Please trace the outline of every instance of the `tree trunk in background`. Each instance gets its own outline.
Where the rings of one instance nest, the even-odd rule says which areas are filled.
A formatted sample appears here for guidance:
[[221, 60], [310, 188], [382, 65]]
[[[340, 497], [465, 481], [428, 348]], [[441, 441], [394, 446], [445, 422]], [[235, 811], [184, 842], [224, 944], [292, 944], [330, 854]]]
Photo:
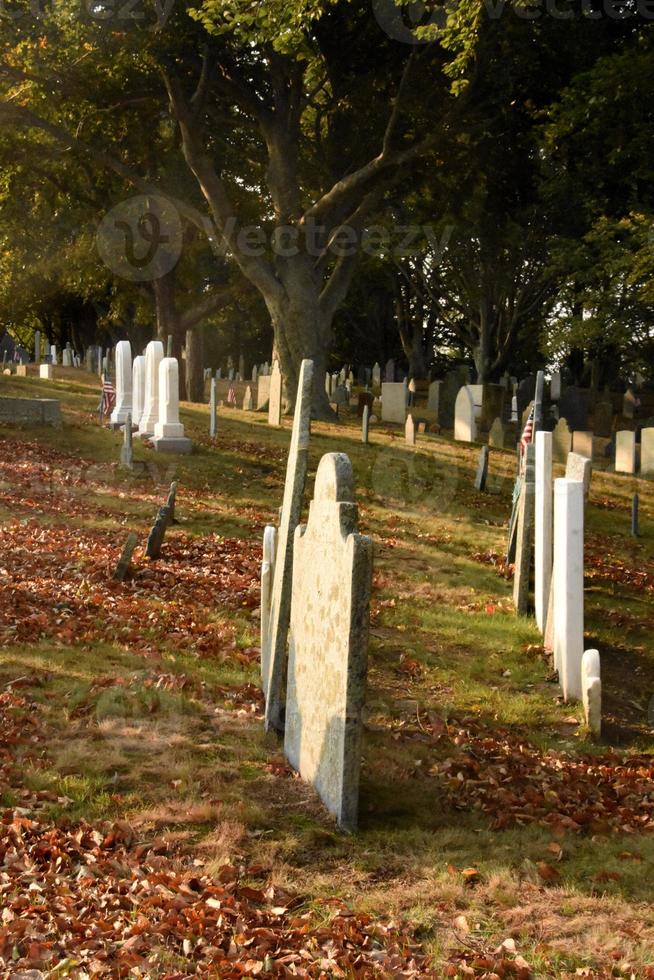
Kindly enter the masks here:
[[186, 330], [186, 348], [185, 375], [187, 400], [196, 403], [204, 403], [204, 384], [202, 338], [196, 329]]
[[152, 282], [154, 294], [156, 315], [157, 338], [163, 343], [165, 355], [167, 348], [167, 339], [170, 334], [173, 339], [172, 357], [177, 358], [180, 368], [179, 374], [180, 384], [179, 400], [186, 400], [186, 384], [185, 373], [181, 368], [182, 352], [185, 338], [184, 332], [176, 306], [175, 297], [175, 283], [174, 270]]

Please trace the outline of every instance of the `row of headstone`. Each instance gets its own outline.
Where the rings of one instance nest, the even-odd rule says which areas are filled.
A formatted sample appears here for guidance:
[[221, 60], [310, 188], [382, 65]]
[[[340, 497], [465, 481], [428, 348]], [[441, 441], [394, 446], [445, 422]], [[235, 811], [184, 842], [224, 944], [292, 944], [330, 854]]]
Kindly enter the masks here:
[[317, 471], [307, 526], [299, 526], [308, 462], [313, 362], [302, 362], [279, 526], [265, 528], [261, 586], [261, 659], [266, 728], [283, 732], [285, 755], [301, 777], [311, 783], [341, 828], [352, 831], [357, 827], [362, 724], [367, 668], [367, 644], [372, 566], [372, 541], [359, 534], [352, 465], [346, 454], [330, 453], [322, 458]]
[[130, 341], [121, 341], [117, 344], [115, 352], [116, 376], [115, 381], [115, 406], [111, 414], [110, 423], [114, 428], [121, 428], [126, 424], [129, 416], [140, 437], [151, 439], [156, 450], [160, 452], [187, 453], [191, 451], [191, 441], [185, 436], [184, 427], [179, 418], [179, 366], [176, 358], [164, 357], [163, 344], [157, 340], [148, 344], [144, 355], [139, 355], [132, 360]]

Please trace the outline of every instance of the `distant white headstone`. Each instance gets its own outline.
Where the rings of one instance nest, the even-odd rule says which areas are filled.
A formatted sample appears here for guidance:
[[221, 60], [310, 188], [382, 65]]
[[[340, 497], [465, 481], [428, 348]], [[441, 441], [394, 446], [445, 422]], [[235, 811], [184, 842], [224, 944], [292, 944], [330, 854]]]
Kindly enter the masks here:
[[146, 348], [145, 359], [145, 373], [144, 404], [143, 411], [139, 425], [139, 435], [144, 436], [152, 436], [159, 417], [159, 366], [164, 356], [163, 343], [157, 340], [149, 343]]
[[179, 367], [177, 358], [162, 358], [159, 365], [159, 379], [158, 383], [159, 403], [159, 421], [155, 424], [153, 444], [156, 450], [162, 452], [189, 453], [192, 447], [191, 442], [184, 434], [184, 427], [179, 418]]
[[116, 346], [115, 362], [116, 366], [115, 399], [115, 406], [110, 417], [111, 426], [121, 427], [125, 424], [128, 415], [132, 415], [132, 365], [131, 346], [128, 340], [118, 342]]

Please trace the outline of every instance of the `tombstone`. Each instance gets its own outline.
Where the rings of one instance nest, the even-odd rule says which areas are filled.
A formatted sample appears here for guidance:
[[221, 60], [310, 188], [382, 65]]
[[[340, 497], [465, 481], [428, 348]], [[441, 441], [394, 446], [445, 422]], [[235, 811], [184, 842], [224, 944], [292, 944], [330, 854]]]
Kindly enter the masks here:
[[258, 378], [258, 370], [256, 365], [254, 365], [252, 369], [251, 376], [251, 382], [256, 385]]
[[487, 483], [489, 464], [489, 446], [483, 446], [480, 453], [474, 484], [475, 488], [478, 492], [485, 492]]
[[122, 466], [128, 469], [133, 469], [133, 456], [132, 433], [132, 420], [131, 415], [129, 412], [123, 426], [124, 437], [121, 451], [120, 462]]
[[159, 364], [159, 377], [158, 384], [159, 406], [158, 420], [155, 425], [153, 443], [156, 451], [185, 454], [191, 452], [192, 446], [191, 440], [184, 435], [184, 427], [179, 418], [179, 366], [176, 358], [163, 358]]
[[345, 385], [339, 383], [334, 390], [332, 401], [336, 405], [337, 411], [343, 406], [349, 406], [350, 397], [347, 389]]
[[518, 509], [513, 597], [514, 605], [517, 613], [523, 615], [527, 614], [529, 599], [529, 587], [531, 570], [535, 504], [535, 445], [531, 443], [527, 446], [525, 469]]
[[596, 403], [592, 416], [592, 428], [595, 435], [604, 438], [610, 438], [612, 435], [614, 413], [612, 404], [610, 400], [603, 400]]
[[641, 455], [640, 468], [642, 476], [654, 475], [654, 427], [649, 427], [641, 429]]
[[16, 377], [27, 377], [28, 370], [27, 365], [22, 364], [18, 364], [16, 368]]
[[552, 478], [552, 433], [541, 430], [536, 434], [535, 445], [535, 495], [534, 574], [535, 615], [538, 628], [544, 634], [551, 583], [552, 563], [553, 559], [552, 544], [553, 489]]
[[413, 416], [409, 413], [406, 418], [405, 429], [405, 440], [408, 446], [416, 446], [416, 431]]
[[405, 425], [407, 412], [407, 382], [395, 383], [384, 382], [381, 387], [382, 391], [381, 396], [381, 415], [382, 421], [396, 424]]
[[370, 409], [368, 405], [364, 405], [363, 411], [362, 422], [362, 443], [368, 446], [369, 440]]
[[72, 367], [72, 351], [67, 347], [62, 350], [62, 366], [66, 368]]
[[363, 417], [364, 408], [367, 406], [370, 414], [372, 412], [374, 404], [374, 396], [372, 392], [365, 391], [358, 394], [357, 414], [359, 418]]
[[50, 362], [53, 366], [58, 364], [57, 355], [57, 349], [55, 345], [51, 345], [50, 350]]
[[582, 483], [565, 479], [556, 479], [554, 486], [554, 553], [553, 576], [553, 635], [554, 665], [559, 674], [564, 700], [581, 699], [581, 662], [583, 654], [584, 628], [584, 496]]
[[629, 430], [624, 430], [616, 432], [615, 455], [615, 473], [635, 474], [636, 470], [636, 433]]
[[367, 649], [373, 550], [371, 539], [359, 534], [352, 467], [349, 458], [340, 452], [323, 456], [316, 475], [315, 488], [306, 527], [298, 527], [295, 534], [292, 607], [289, 635], [288, 681], [284, 751], [292, 767], [313, 786], [340, 828], [351, 832], [357, 829], [361, 745], [367, 671]]
[[575, 387], [568, 387], [563, 391], [558, 403], [560, 417], [565, 418], [571, 431], [588, 431], [588, 423], [590, 394], [588, 390]]
[[594, 435], [592, 431], [574, 431], [572, 437], [572, 452], [585, 457], [591, 460], [593, 459], [594, 445]]
[[583, 483], [584, 489], [584, 497], [587, 498], [589, 493], [592, 473], [592, 460], [585, 456], [574, 452], [570, 452], [567, 457], [565, 477], [567, 479]]
[[381, 386], [381, 369], [379, 363], [375, 362], [372, 369], [372, 387], [376, 390], [380, 390]]
[[633, 537], [639, 537], [640, 533], [639, 528], [639, 494], [634, 494], [632, 498], [631, 517], [631, 533]]
[[94, 347], [87, 347], [85, 354], [85, 370], [89, 373], [93, 373], [94, 369]]
[[144, 405], [145, 385], [145, 359], [143, 355], [139, 355], [132, 361], [132, 400], [131, 411], [132, 425], [138, 428], [143, 412]]
[[151, 437], [158, 421], [159, 411], [159, 367], [164, 354], [162, 341], [155, 340], [147, 344], [145, 355], [145, 364], [144, 371], [145, 375], [143, 411], [139, 425], [139, 436], [144, 437]]
[[269, 405], [271, 380], [270, 376], [262, 374], [258, 378], [256, 409], [258, 411], [263, 411], [267, 409]]
[[328, 400], [331, 400], [332, 389], [331, 384], [331, 376], [327, 371], [325, 379], [325, 390]]
[[115, 429], [122, 428], [128, 415], [132, 413], [132, 366], [131, 347], [129, 341], [120, 341], [116, 346], [116, 360], [115, 404], [109, 420], [110, 426]]
[[229, 368], [228, 373], [228, 379], [230, 382], [234, 381], [235, 377], [235, 373], [234, 368]]
[[430, 383], [428, 390], [428, 399], [427, 406], [428, 410], [434, 412], [438, 418], [439, 413], [441, 388], [444, 382], [438, 380]]
[[553, 454], [553, 461], [566, 464], [568, 455], [572, 447], [572, 434], [564, 417], [560, 418], [553, 431], [553, 444], [552, 448]]
[[216, 380], [221, 380], [222, 378], [222, 368], [219, 367], [216, 371], [215, 376]]
[[36, 330], [34, 336], [34, 352], [35, 350], [34, 360], [36, 364], [40, 364], [41, 360], [41, 334], [39, 330]]
[[396, 379], [395, 375], [396, 373], [395, 362], [391, 357], [387, 362], [384, 373], [384, 379], [385, 383], [395, 383]]
[[130, 532], [124, 545], [120, 557], [113, 574], [113, 579], [117, 581], [124, 581], [126, 575], [130, 565], [134, 550], [138, 541], [138, 535], [134, 532]]
[[623, 398], [622, 415], [628, 419], [634, 419], [640, 402], [635, 392], [629, 387]]
[[558, 371], [554, 371], [550, 381], [550, 401], [558, 401], [561, 396], [561, 373]]
[[242, 407], [244, 411], [251, 411], [253, 401], [251, 387], [247, 386], [244, 394], [243, 403]]
[[599, 651], [592, 649], [584, 652], [581, 663], [581, 675], [582, 699], [586, 724], [594, 736], [599, 737], [601, 733], [602, 705], [600, 659]]
[[285, 694], [284, 681], [286, 674], [286, 654], [291, 602], [291, 590], [293, 567], [293, 537], [299, 521], [307, 472], [313, 378], [313, 362], [304, 359], [301, 366], [287, 467], [283, 502], [277, 540], [277, 554], [271, 594], [268, 642], [261, 652], [263, 688], [266, 699], [265, 720], [266, 730], [283, 729], [282, 714]]
[[50, 364], [41, 364], [39, 367], [39, 375], [40, 379], [45, 380], [54, 380], [54, 367]]
[[[263, 558], [261, 572], [261, 597], [260, 620], [260, 646], [261, 652], [269, 647], [269, 631], [272, 587], [274, 575], [277, 538], [277, 528], [269, 524], [264, 530], [263, 545]], [[262, 657], [261, 663], [262, 677], [262, 684], [266, 682], [263, 674], [264, 662]]]
[[[166, 505], [159, 509], [157, 516], [149, 534], [145, 552], [146, 556], [152, 560], [155, 560], [159, 558], [166, 531], [171, 522], [171, 515], [170, 510]], [[169, 359], [162, 359], [162, 362]]]
[[270, 386], [270, 392], [268, 416], [268, 425], [275, 427], [280, 427], [282, 415], [282, 397], [283, 381], [281, 372], [279, 362], [275, 361], [273, 367]]
[[456, 398], [454, 414], [454, 440], [470, 443], [475, 441], [477, 437], [477, 421], [481, 412], [481, 403], [483, 395], [483, 385], [465, 385], [459, 391]]
[[494, 448], [504, 449], [506, 442], [506, 432], [504, 424], [500, 418], [496, 418], [491, 427], [489, 432], [488, 443], [489, 447]]
[[210, 438], [215, 438], [217, 431], [217, 383], [215, 378], [212, 377], [210, 387], [209, 416], [209, 430]]

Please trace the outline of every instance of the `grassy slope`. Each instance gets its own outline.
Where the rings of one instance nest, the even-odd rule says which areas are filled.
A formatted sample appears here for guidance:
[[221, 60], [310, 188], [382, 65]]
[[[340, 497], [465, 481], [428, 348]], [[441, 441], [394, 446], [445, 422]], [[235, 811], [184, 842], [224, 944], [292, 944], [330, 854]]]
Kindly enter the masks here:
[[[257, 682], [258, 623], [251, 607], [197, 601], [197, 616], [209, 622], [216, 642], [207, 650], [177, 642], [174, 632], [127, 628], [101, 644], [44, 630], [40, 640], [8, 644], [0, 655], [0, 689], [14, 680], [43, 707], [49, 734], [40, 765], [24, 769], [26, 784], [52, 790], [52, 817], [119, 817], [195, 849], [208, 870], [240, 857], [264, 866], [273, 880], [302, 894], [318, 908], [324, 896], [340, 895], [358, 909], [409, 918], [439, 963], [462, 944], [484, 952], [511, 936], [538, 976], [555, 976], [575, 967], [610, 963], [620, 976], [654, 961], [654, 915], [649, 908], [654, 842], [650, 835], [557, 833], [563, 859], [553, 861], [553, 830], [527, 820], [498, 831], [474, 802], [474, 786], [463, 783], [460, 805], [452, 785], [430, 775], [470, 742], [470, 732], [531, 743], [546, 760], [548, 751], [605, 756], [610, 745], [593, 746], [570, 717], [581, 719], [579, 707], [561, 705], [532, 620], [516, 618], [510, 611], [510, 582], [472, 555], [503, 551], [514, 464], [512, 454], [493, 452], [489, 493], [481, 497], [471, 488], [478, 450], [423, 436], [415, 453], [397, 435], [375, 428], [369, 448], [361, 445], [355, 421], [345, 425], [313, 427], [309, 492], [321, 454], [338, 449], [349, 453], [356, 471], [361, 529], [375, 538], [375, 581], [361, 808], [361, 833], [351, 840], [336, 833], [309, 789], [287, 772], [277, 740], [262, 733], [256, 697], [246, 685]], [[128, 529], [138, 529], [143, 543], [154, 509], [174, 475], [179, 481], [178, 513], [182, 521], [165, 539], [175, 558], [149, 570], [137, 551], [138, 574], [155, 577], [142, 601], [156, 622], [163, 608], [157, 585], [170, 603], [184, 559], [174, 543], [207, 536], [260, 540], [262, 524], [273, 519], [281, 498], [290, 425], [271, 431], [262, 417], [229, 410], [220, 416], [218, 440], [209, 444], [206, 406], [184, 406], [183, 419], [197, 449], [191, 457], [171, 460], [135, 446], [146, 472], [128, 475], [115, 467], [121, 437], [94, 424], [97, 388], [88, 376], [74, 372], [65, 383], [0, 377], [0, 393], [61, 397], [66, 424], [62, 432], [1, 430], [0, 448], [8, 468], [0, 477], [0, 517], [5, 525], [31, 519], [62, 531], [73, 543], [82, 532], [110, 535], [116, 559]], [[647, 711], [654, 673], [652, 590], [654, 490], [647, 481], [596, 472], [588, 510], [587, 646], [597, 645], [602, 653], [608, 742], [630, 753], [653, 750]], [[13, 508], [10, 470], [25, 439], [79, 459], [40, 483]], [[642, 536], [636, 541], [628, 535], [631, 493], [640, 492]], [[544, 861], [556, 867], [557, 879], [547, 883], [537, 868]], [[192, 590], [180, 598], [180, 617], [187, 603], [195, 615]], [[622, 568], [646, 570], [644, 584]]]

